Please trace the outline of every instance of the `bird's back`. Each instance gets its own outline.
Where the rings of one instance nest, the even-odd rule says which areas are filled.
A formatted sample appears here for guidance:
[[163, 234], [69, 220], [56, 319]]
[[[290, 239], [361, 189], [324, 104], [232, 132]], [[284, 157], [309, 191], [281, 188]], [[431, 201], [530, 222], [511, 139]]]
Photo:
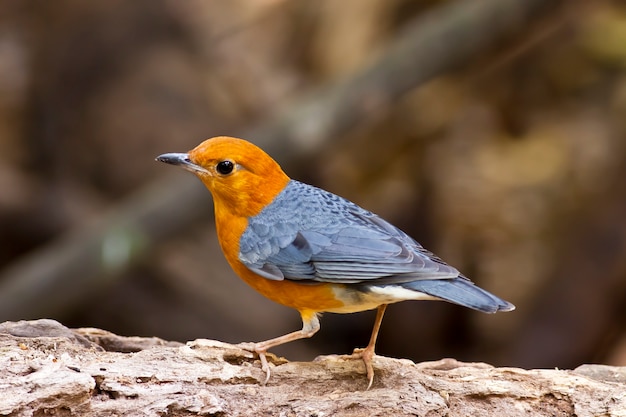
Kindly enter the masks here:
[[240, 260], [249, 266], [258, 268], [268, 264], [278, 267], [284, 276], [279, 279], [307, 280], [347, 283], [411, 273], [418, 277], [454, 277], [458, 275], [458, 271], [442, 262], [407, 235], [378, 216], [337, 195], [292, 179], [282, 192], [256, 216], [248, 219], [248, 226], [240, 240]]
[[[510, 304], [475, 286], [455, 269], [425, 249], [408, 235], [376, 215], [337, 195], [297, 181], [291, 180], [282, 192], [256, 216], [248, 219], [248, 226], [241, 237], [239, 259], [249, 269], [268, 280], [284, 280], [302, 283], [322, 282], [343, 285], [337, 292], [356, 303], [366, 300], [372, 305], [410, 299], [443, 299], [482, 311], [491, 312], [512, 307]], [[354, 292], [360, 294], [356, 299]]]

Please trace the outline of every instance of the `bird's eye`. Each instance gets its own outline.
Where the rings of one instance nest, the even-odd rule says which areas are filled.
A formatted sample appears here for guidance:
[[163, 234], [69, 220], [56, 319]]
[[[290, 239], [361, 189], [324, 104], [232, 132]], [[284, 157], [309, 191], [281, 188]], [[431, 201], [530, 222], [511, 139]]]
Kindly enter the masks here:
[[227, 175], [231, 173], [234, 169], [235, 165], [232, 161], [228, 160], [224, 160], [219, 162], [216, 166], [216, 171], [221, 174], [223, 175]]

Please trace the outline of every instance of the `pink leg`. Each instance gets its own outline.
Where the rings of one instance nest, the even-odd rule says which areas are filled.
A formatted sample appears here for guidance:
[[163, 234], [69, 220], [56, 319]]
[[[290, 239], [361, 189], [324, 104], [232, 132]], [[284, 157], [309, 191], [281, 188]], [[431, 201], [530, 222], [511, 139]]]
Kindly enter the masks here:
[[263, 386], [267, 383], [270, 377], [270, 368], [266, 357], [266, 353], [270, 348], [300, 339], [312, 337], [320, 328], [320, 324], [316, 314], [307, 312], [308, 313], [301, 312], [303, 323], [303, 329], [279, 337], [256, 343], [242, 343], [238, 345], [240, 348], [257, 353], [261, 361], [262, 369], [266, 374], [265, 380], [263, 382]]
[[375, 321], [369, 343], [365, 348], [359, 349], [355, 349], [353, 356], [362, 359], [365, 365], [368, 379], [367, 391], [371, 388], [373, 381], [374, 373], [372, 364], [375, 353], [375, 346], [382, 321], [387, 305], [383, 304], [378, 307]]

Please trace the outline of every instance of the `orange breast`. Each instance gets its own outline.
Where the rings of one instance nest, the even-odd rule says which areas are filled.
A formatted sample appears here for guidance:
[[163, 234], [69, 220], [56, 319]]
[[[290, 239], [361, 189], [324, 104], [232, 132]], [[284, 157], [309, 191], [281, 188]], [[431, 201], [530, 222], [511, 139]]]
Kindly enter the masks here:
[[242, 279], [257, 291], [266, 297], [278, 303], [301, 311], [305, 310], [318, 312], [338, 309], [343, 306], [343, 302], [337, 299], [333, 290], [333, 284], [324, 283], [314, 284], [303, 284], [293, 281], [286, 280], [280, 281], [271, 280], [257, 275], [247, 269], [244, 265], [237, 261], [238, 265], [235, 265], [229, 260], [233, 268]]

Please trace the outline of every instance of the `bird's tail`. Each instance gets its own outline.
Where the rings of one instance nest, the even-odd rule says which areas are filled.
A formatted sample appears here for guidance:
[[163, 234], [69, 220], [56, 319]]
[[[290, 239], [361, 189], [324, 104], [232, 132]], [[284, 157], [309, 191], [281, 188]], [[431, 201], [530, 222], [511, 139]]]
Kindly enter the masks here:
[[515, 309], [514, 305], [480, 288], [464, 277], [458, 277], [450, 279], [417, 280], [401, 284], [402, 287], [423, 293], [457, 304], [479, 311], [487, 313], [494, 313], [500, 311], [510, 311]]

